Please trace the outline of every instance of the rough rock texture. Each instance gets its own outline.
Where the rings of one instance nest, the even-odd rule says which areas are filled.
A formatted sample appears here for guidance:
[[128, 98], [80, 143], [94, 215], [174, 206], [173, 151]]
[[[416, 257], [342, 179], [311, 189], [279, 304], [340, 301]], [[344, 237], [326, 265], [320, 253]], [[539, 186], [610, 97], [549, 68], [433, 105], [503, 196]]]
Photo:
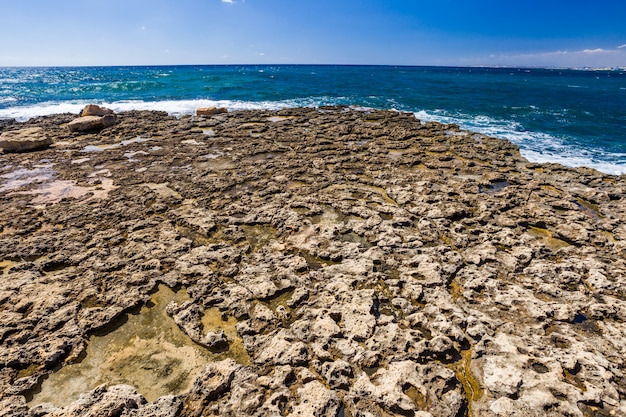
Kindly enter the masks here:
[[81, 117], [90, 116], [102, 116], [114, 114], [114, 111], [110, 109], [96, 105], [92, 104], [90, 104], [85, 106], [81, 112]]
[[88, 116], [82, 116], [72, 121], [67, 125], [70, 132], [79, 132], [99, 130], [106, 128], [115, 124], [116, 118], [114, 115], [97, 116], [92, 115]]
[[[177, 119], [158, 112], [119, 113], [119, 123], [99, 133], [69, 134], [66, 125], [74, 116], [58, 115], [5, 126], [4, 131], [41, 126], [54, 141], [52, 148], [33, 153], [2, 155], [0, 173], [0, 415], [22, 416], [117, 415], [162, 416], [524, 416], [626, 416], [626, 178], [607, 175], [592, 170], [526, 162], [511, 143], [435, 123], [421, 123], [411, 114], [338, 108], [235, 112]], [[172, 382], [171, 390], [150, 401], [128, 382], [82, 387], [83, 394], [55, 404], [38, 402], [38, 390], [83, 359], [87, 344], [109, 332], [123, 331], [152, 305], [152, 296], [163, 284], [187, 296], [168, 303], [161, 321], [173, 320], [190, 344], [214, 360], [197, 368], [189, 384]], [[141, 370], [169, 376], [167, 368]]]
[[52, 139], [46, 134], [45, 130], [39, 127], [33, 127], [10, 131], [0, 134], [0, 150], [7, 152], [22, 152], [44, 148], [52, 144]]
[[196, 111], [196, 115], [199, 116], [210, 116], [218, 114], [225, 113], [228, 111], [226, 108], [220, 107], [206, 107], [204, 108], [198, 108]]
[[67, 126], [70, 132], [82, 132], [97, 131], [114, 125], [117, 119], [116, 115], [112, 110], [91, 104], [85, 106], [79, 117], [68, 123]]

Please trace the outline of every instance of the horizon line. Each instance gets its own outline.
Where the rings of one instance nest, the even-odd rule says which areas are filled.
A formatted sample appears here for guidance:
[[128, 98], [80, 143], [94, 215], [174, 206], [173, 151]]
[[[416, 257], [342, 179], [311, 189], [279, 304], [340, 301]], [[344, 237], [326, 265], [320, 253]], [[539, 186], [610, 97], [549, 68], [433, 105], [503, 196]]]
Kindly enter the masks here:
[[576, 70], [590, 70], [594, 71], [603, 70], [626, 70], [626, 66], [595, 67], [591, 66], [565, 67], [558, 66], [492, 65], [487, 64], [483, 65], [438, 65], [416, 64], [345, 64], [329, 63], [319, 64], [303, 63], [257, 64], [250, 63], [242, 64], [221, 64], [135, 64], [87, 65], [0, 65], [0, 69], [41, 68], [112, 68], [135, 67], [147, 68], [148, 67], [226, 67], [230, 66], [255, 67], [284, 67], [291, 66], [330, 67], [394, 67], [417, 68], [478, 68], [501, 69], [543, 69]]

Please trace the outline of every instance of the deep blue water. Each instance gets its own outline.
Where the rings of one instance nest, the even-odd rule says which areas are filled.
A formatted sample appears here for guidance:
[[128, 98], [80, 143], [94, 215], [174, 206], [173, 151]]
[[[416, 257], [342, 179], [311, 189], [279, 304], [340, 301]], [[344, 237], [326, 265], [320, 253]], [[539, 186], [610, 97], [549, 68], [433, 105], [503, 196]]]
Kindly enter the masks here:
[[191, 113], [198, 107], [217, 105], [234, 109], [279, 108], [338, 104], [413, 112], [421, 120], [455, 123], [464, 128], [507, 139], [520, 146], [523, 155], [533, 161], [551, 161], [573, 166], [589, 166], [613, 174], [626, 174], [626, 71], [590, 71], [555, 69], [471, 68], [368, 66], [303, 66], [209, 66], [0, 68], [0, 117], [11, 117], [24, 120], [35, 116], [69, 111], [77, 113], [85, 103], [103, 104], [118, 111], [132, 109], [150, 109], [165, 110], [176, 115]]

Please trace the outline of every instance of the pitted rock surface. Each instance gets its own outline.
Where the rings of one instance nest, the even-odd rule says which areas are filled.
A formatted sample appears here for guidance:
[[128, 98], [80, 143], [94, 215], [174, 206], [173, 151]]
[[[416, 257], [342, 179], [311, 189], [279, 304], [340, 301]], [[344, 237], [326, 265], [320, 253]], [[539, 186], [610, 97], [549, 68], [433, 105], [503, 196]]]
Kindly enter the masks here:
[[[76, 115], [56, 115], [1, 126], [2, 132], [33, 127], [42, 128], [55, 144], [38, 152], [1, 155], [0, 173], [0, 415], [22, 416], [117, 415], [184, 416], [298, 415], [331, 416], [626, 416], [626, 178], [607, 175], [589, 169], [530, 163], [507, 141], [463, 131], [456, 126], [420, 122], [412, 114], [339, 108], [234, 112], [177, 118], [158, 112], [127, 112], [118, 114], [118, 123], [98, 133], [69, 133], [67, 125]], [[124, 318], [149, 302], [161, 284], [189, 295], [187, 300], [169, 303], [164, 320], [173, 320], [188, 338], [217, 359], [194, 372], [192, 385], [149, 402], [135, 387], [118, 383], [84, 388], [83, 396], [66, 404], [37, 403], [37, 388], [61, 369], [81, 360], [90, 339], [124, 325]], [[233, 326], [214, 327], [206, 320], [211, 315]]]

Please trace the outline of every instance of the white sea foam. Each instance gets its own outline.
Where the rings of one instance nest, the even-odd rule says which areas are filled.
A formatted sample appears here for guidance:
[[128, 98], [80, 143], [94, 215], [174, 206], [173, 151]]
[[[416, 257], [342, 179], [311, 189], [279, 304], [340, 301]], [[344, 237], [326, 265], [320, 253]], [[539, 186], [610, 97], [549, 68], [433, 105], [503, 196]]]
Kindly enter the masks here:
[[525, 130], [522, 125], [514, 121], [494, 119], [486, 116], [477, 116], [451, 115], [444, 111], [440, 110], [432, 112], [420, 111], [415, 113], [416, 117], [422, 121], [434, 121], [449, 124], [457, 124], [462, 128], [489, 136], [505, 139], [518, 146], [523, 157], [532, 162], [544, 163], [548, 162], [557, 163], [571, 167], [585, 166], [608, 174], [617, 175], [626, 174], [626, 154], [609, 153], [601, 149], [585, 148], [565, 143], [565, 138], [561, 138], [542, 132], [534, 132]]
[[138, 100], [131, 100], [111, 102], [78, 101], [57, 103], [44, 103], [32, 106], [13, 107], [0, 110], [0, 118], [13, 118], [19, 121], [25, 121], [35, 117], [63, 113], [79, 113], [86, 104], [98, 104], [118, 112], [134, 110], [147, 110], [164, 111], [175, 116], [194, 114], [196, 109], [202, 107], [224, 107], [231, 111], [236, 110], [276, 110], [284, 108], [303, 107], [312, 107], [331, 104], [341, 101], [337, 98], [323, 97], [308, 97], [303, 99], [299, 99], [276, 101], [262, 101], [258, 102], [226, 100], [169, 100], [150, 102]]

